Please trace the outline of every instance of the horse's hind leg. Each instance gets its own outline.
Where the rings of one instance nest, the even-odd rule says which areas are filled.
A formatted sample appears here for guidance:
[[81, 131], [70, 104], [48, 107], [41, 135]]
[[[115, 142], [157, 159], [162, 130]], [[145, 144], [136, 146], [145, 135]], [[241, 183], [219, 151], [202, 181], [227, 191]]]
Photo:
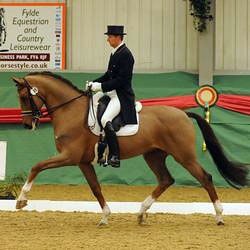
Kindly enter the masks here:
[[142, 203], [141, 208], [139, 212], [138, 219], [138, 223], [141, 224], [145, 222], [145, 214], [146, 212], [157, 198], [171, 185], [174, 183], [174, 180], [167, 169], [165, 164], [165, 160], [167, 156], [168, 155], [164, 152], [160, 150], [154, 150], [154, 151], [144, 154], [144, 158], [148, 165], [156, 176], [159, 184], [158, 185], [153, 191], [151, 195], [146, 198]]
[[213, 203], [216, 215], [216, 221], [218, 225], [224, 225], [224, 222], [222, 216], [223, 209], [215, 189], [214, 184], [213, 186], [212, 176], [204, 170], [200, 164], [195, 160], [191, 161], [190, 160], [186, 163], [182, 163], [183, 166], [195, 177], [206, 190], [208, 193], [210, 198]]

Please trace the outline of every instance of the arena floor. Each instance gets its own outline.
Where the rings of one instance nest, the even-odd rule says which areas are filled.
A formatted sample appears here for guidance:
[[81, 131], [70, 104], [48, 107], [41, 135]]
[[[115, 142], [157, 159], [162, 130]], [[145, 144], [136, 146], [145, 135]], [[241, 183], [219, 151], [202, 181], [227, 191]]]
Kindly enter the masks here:
[[[225, 216], [225, 226], [216, 226], [213, 216], [197, 214], [193, 215], [153, 214], [149, 214], [147, 225], [141, 226], [137, 225], [136, 218], [136, 214], [112, 214], [109, 220], [109, 226], [99, 228], [96, 226], [100, 218], [100, 214], [91, 213], [35, 212], [0, 212], [0, 226], [1, 242], [0, 249], [96, 249], [224, 249], [246, 249], [250, 244], [249, 234], [250, 230], [250, 216]], [[51, 185], [37, 186], [35, 184], [29, 196], [30, 199], [71, 200], [95, 200], [87, 186], [65, 186], [59, 185], [55, 186]], [[147, 186], [140, 187], [124, 186], [103, 186], [103, 193], [108, 201], [142, 201], [145, 197], [149, 195], [153, 187]], [[175, 202], [208, 201], [208, 197], [205, 191], [201, 188], [179, 187], [172, 187], [158, 201]], [[231, 189], [218, 188], [218, 193], [222, 202], [250, 202], [250, 188], [239, 191]]]

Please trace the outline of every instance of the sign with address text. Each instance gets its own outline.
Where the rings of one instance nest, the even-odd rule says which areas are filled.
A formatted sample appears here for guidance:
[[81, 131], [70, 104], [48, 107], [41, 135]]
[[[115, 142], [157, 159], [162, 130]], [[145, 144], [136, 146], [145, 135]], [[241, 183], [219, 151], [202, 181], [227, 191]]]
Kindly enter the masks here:
[[65, 69], [65, 41], [66, 7], [64, 3], [0, 3], [0, 70], [35, 70], [58, 69]]

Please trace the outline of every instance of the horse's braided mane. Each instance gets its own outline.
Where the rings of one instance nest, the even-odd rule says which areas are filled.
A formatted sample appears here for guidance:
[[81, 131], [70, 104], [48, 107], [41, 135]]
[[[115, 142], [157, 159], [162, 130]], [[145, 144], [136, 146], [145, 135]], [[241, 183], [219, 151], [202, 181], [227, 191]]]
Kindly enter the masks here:
[[42, 75], [49, 76], [62, 81], [66, 84], [74, 89], [80, 93], [84, 93], [84, 91], [83, 91], [78, 88], [69, 80], [65, 78], [60, 75], [53, 73], [49, 71], [44, 71], [40, 72], [32, 72], [27, 75]]

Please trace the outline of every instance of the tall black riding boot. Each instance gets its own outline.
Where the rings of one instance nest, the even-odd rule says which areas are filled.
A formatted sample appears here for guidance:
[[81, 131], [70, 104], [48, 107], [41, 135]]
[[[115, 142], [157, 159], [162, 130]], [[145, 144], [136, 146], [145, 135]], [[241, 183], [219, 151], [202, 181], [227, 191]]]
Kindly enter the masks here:
[[113, 127], [111, 122], [107, 122], [105, 127], [104, 129], [106, 137], [107, 142], [109, 147], [110, 153], [111, 158], [110, 156], [108, 163], [113, 167], [117, 167], [116, 168], [120, 167], [120, 158], [119, 160], [120, 154], [118, 141], [116, 135], [116, 134]]

